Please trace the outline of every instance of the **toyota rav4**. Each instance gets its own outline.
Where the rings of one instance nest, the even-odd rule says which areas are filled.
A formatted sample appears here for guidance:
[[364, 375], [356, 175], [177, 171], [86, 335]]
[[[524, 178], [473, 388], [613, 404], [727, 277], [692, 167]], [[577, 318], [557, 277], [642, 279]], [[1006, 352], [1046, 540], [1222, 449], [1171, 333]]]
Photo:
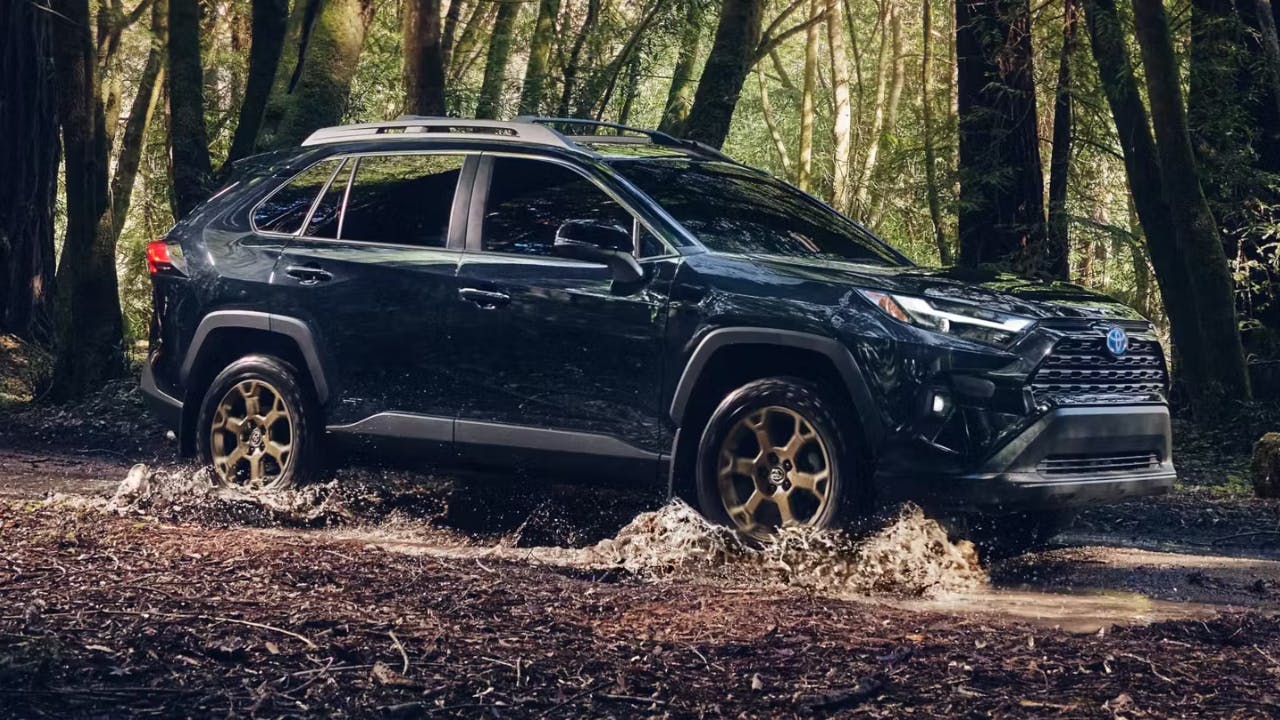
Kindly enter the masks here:
[[911, 499], [939, 512], [1016, 519], [1029, 538], [1044, 538], [1072, 508], [1166, 491], [1173, 483], [1165, 358], [1149, 321], [1113, 300], [1070, 284], [1034, 282], [990, 272], [919, 267], [864, 228], [811, 196], [704, 146], [647, 130], [577, 120], [522, 118], [509, 122], [407, 117], [395, 121], [321, 129], [295, 150], [251, 158], [228, 185], [146, 249], [154, 290], [154, 315], [141, 383], [155, 411], [177, 434], [182, 452], [196, 454], [225, 481], [269, 490], [313, 478], [338, 447], [412, 454], [436, 466], [652, 484], [693, 501], [708, 517], [754, 536], [788, 525], [828, 526], [855, 519], [886, 500]]

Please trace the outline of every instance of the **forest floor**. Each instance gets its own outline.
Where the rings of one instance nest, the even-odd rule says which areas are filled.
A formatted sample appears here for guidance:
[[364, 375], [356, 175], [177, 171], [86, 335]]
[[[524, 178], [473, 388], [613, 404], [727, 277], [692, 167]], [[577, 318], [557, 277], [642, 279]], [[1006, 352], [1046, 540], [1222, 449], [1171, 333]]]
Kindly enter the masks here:
[[[983, 565], [908, 509], [859, 542], [796, 536], [789, 547], [742, 548], [680, 506], [616, 490], [512, 481], [499, 486], [400, 470], [339, 470], [333, 484], [271, 504], [255, 504], [208, 487], [199, 472], [174, 465], [173, 448], [145, 415], [132, 384], [122, 382], [81, 406], [61, 408], [0, 407], [0, 717], [244, 716], [743, 717], [829, 716], [1172, 717], [1280, 717], [1280, 504], [1242, 493], [1244, 431], [1200, 432], [1180, 425], [1179, 465], [1188, 483], [1170, 496], [1089, 511], [1048, 550]], [[1276, 417], [1255, 412], [1250, 423], [1271, 424]]]

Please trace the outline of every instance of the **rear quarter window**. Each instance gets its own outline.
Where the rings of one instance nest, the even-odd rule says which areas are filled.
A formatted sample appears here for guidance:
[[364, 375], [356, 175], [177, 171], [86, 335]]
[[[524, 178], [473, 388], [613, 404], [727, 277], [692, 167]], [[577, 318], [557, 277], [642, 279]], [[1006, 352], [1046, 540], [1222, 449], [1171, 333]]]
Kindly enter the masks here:
[[252, 217], [254, 228], [261, 232], [295, 234], [300, 230], [317, 195], [341, 164], [341, 158], [319, 162], [303, 171], [274, 192], [254, 209]]

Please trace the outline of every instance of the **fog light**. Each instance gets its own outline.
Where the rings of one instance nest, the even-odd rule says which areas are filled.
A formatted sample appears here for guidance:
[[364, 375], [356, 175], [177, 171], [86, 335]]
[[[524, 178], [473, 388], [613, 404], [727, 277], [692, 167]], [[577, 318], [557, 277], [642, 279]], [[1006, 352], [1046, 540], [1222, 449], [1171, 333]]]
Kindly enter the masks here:
[[934, 392], [931, 398], [930, 409], [933, 414], [939, 416], [943, 416], [949, 411], [951, 404], [949, 396], [942, 392]]

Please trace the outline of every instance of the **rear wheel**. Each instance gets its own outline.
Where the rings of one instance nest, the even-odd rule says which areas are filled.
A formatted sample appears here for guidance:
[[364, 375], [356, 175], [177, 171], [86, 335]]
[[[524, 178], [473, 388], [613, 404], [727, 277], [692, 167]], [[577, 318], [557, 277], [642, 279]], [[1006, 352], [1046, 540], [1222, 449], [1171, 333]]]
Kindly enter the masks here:
[[315, 405], [299, 382], [297, 373], [288, 363], [270, 356], [256, 355], [239, 359], [219, 373], [206, 392], [200, 414], [197, 439], [200, 454], [222, 481], [249, 491], [273, 491], [293, 487], [313, 474], [317, 466], [317, 443], [312, 430], [317, 427]]
[[765, 537], [783, 526], [801, 526], [832, 527], [852, 513], [868, 511], [866, 484], [858, 475], [849, 437], [852, 427], [844, 407], [810, 382], [796, 378], [780, 377], [753, 381], [729, 394], [712, 414], [700, 442], [697, 463], [697, 488], [700, 507], [705, 516], [755, 538]]

